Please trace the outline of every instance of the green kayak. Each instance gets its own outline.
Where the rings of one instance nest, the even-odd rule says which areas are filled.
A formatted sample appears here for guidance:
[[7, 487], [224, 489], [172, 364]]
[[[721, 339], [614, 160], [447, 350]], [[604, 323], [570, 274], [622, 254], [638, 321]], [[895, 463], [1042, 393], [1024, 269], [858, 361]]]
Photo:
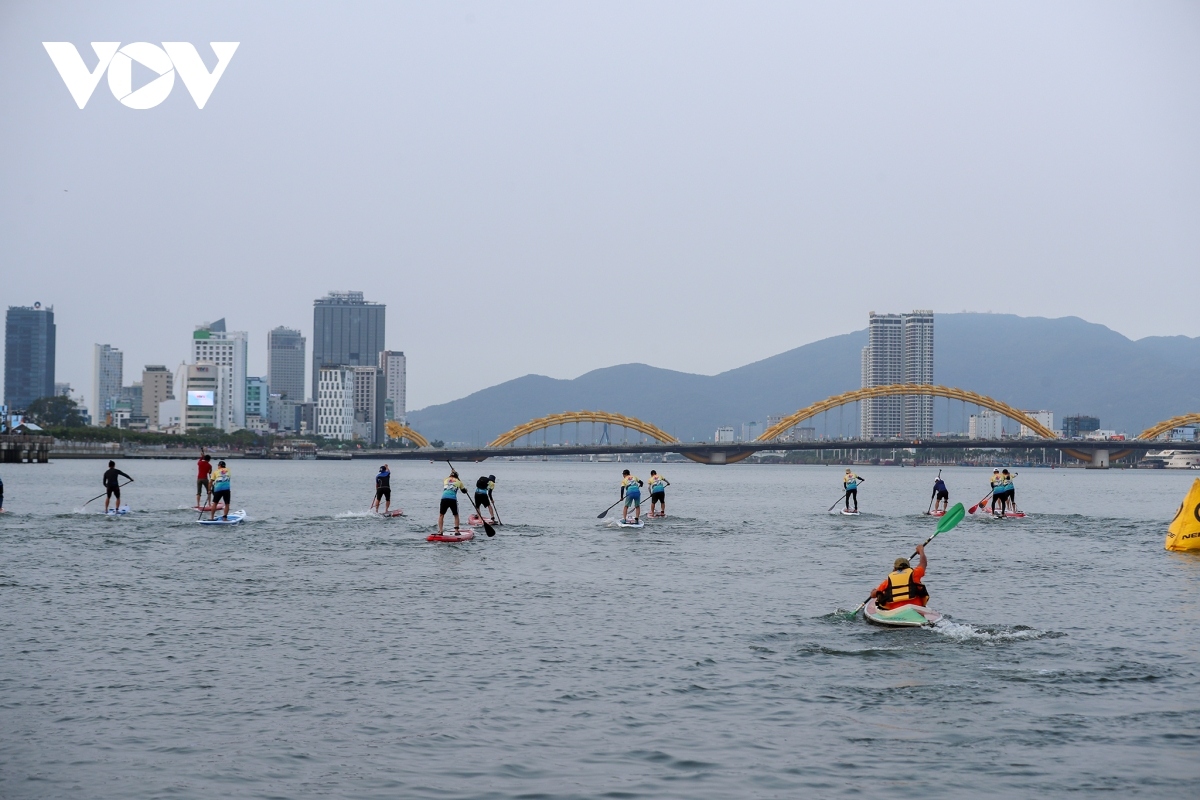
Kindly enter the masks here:
[[912, 605], [906, 605], [890, 610], [884, 610], [877, 608], [875, 600], [871, 599], [864, 608], [864, 615], [868, 622], [884, 626], [895, 627], [918, 627], [932, 625], [942, 618], [941, 614], [924, 606]]

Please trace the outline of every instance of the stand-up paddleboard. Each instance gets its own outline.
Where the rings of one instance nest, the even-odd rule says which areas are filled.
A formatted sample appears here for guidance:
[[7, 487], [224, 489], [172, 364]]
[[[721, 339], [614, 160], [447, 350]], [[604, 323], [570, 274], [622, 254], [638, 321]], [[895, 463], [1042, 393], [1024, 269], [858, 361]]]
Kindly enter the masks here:
[[246, 518], [246, 513], [244, 509], [238, 511], [229, 513], [227, 519], [222, 516], [218, 516], [213, 519], [204, 518], [196, 520], [199, 524], [208, 525], [234, 525], [239, 523]]
[[842, 515], [851, 516], [857, 516], [861, 513], [857, 510], [851, 510], [843, 508], [840, 512]]
[[131, 513], [130, 507], [127, 505], [123, 505], [118, 508], [105, 511], [104, 514], [108, 516], [112, 516], [125, 515]]
[[944, 510], [940, 511], [929, 511], [927, 515], [934, 517], [942, 517], [946, 513]]
[[[468, 525], [475, 527], [482, 527], [485, 521], [478, 514], [472, 514], [467, 518]], [[489, 519], [488, 524], [495, 526], [501, 525], [502, 523], [498, 521], [492, 523]]]
[[658, 512], [656, 513], [650, 513], [643, 515], [643, 519], [648, 518], [662, 518], [666, 516], [665, 513]]
[[200, 505], [195, 505], [191, 507], [191, 511], [200, 512], [209, 512], [214, 511], [216, 507], [212, 505], [198, 506]]
[[645, 528], [645, 521], [638, 519], [640, 520], [617, 520], [616, 523], [617, 527], [626, 528]]
[[394, 518], [398, 517], [403, 516], [403, 509], [394, 509], [389, 511], [377, 512], [378, 516], [386, 518]]
[[864, 615], [867, 621], [878, 625], [890, 627], [920, 627], [934, 624], [943, 617], [940, 613], [923, 606], [913, 605], [906, 605], [890, 610], [883, 610], [878, 608], [875, 600], [871, 599], [864, 608]]
[[993, 519], [1021, 519], [1027, 516], [1024, 512], [1007, 512], [1003, 514], [994, 513], [991, 515]]
[[426, 540], [429, 542], [458, 542], [469, 541], [474, 538], [474, 532], [470, 530], [461, 530], [457, 533], [452, 532], [441, 534], [434, 533], [428, 536]]

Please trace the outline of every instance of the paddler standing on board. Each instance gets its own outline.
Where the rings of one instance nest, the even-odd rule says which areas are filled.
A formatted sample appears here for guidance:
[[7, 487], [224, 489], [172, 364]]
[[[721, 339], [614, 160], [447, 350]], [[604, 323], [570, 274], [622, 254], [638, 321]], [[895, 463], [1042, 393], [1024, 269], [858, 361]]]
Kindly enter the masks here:
[[460, 520], [457, 499], [457, 495], [460, 491], [466, 495], [467, 491], [455, 470], [451, 470], [450, 475], [444, 480], [438, 519], [438, 536], [442, 535], [444, 528], [444, 516], [448, 510], [452, 512], [454, 519], [454, 534], [459, 536]]
[[933, 488], [933, 494], [935, 499], [934, 514], [944, 514], [948, 506], [948, 489], [945, 483], [939, 474], [934, 483]]
[[1004, 517], [1010, 504], [1015, 514], [1015, 490], [1012, 480], [1013, 475], [1005, 468], [1000, 474], [1000, 482], [994, 486], [993, 512], [997, 516]]
[[487, 508], [489, 515], [489, 521], [492, 525], [497, 523], [490, 499], [491, 492], [495, 489], [495, 475], [493, 475], [479, 477], [476, 483], [474, 494], [474, 501], [478, 514], [482, 519], [482, 509]]
[[876, 607], [882, 610], [894, 609], [906, 605], [927, 605], [929, 594], [922, 582], [928, 564], [923, 545], [917, 545], [916, 551], [920, 559], [920, 566], [913, 569], [906, 558], [896, 558], [892, 572], [871, 594], [871, 598], [876, 600]]
[[[651, 505], [649, 515], [654, 516], [665, 517], [665, 488], [671, 484], [663, 476], [659, 474], [654, 470], [651, 470], [650, 474], [649, 485], [651, 496]], [[655, 511], [655, 503], [659, 504], [660, 510], [656, 515]]]
[[[375, 477], [375, 496], [371, 508], [378, 513], [386, 513], [390, 512], [390, 499], [391, 495], [390, 486], [390, 471], [388, 465], [384, 463]], [[384, 511], [380, 512], [379, 505], [382, 499], [385, 503]]]
[[134, 480], [127, 474], [116, 468], [115, 462], [110, 460], [108, 464], [108, 468], [103, 475], [102, 482], [106, 491], [105, 498], [105, 513], [108, 514], [110, 501], [115, 497], [114, 512], [119, 512], [121, 506], [120, 477], [127, 478], [129, 483]]
[[854, 511], [858, 512], [857, 495], [857, 486], [861, 483], [863, 479], [855, 474], [850, 468], [846, 468], [844, 476], [843, 485], [845, 492], [845, 507], [846, 511], [850, 511], [850, 502], [852, 498], [854, 502]]
[[[992, 508], [994, 514], [997, 507], [996, 503], [1000, 498], [1001, 489], [1000, 485], [1002, 481], [999, 468], [995, 468], [990, 481]], [[985, 502], [983, 510], [987, 511], [987, 505]]]
[[212, 508], [210, 520], [214, 520], [216, 511], [224, 501], [223, 520], [227, 521], [231, 508], [231, 475], [225, 461], [221, 460], [212, 474]]
[[621, 496], [624, 501], [622, 513], [622, 522], [629, 522], [627, 514], [632, 505], [635, 515], [635, 522], [640, 520], [640, 489], [644, 484], [640, 479], [633, 475], [626, 469], [622, 471]]
[[[211, 504], [212, 494], [212, 490], [210, 480], [210, 475], [212, 471], [211, 458], [201, 447], [201, 455], [197, 462], [196, 506], [194, 507], [199, 511], [206, 510], [203, 506]], [[206, 496], [206, 500], [204, 505], [201, 504], [201, 495], [203, 492]]]

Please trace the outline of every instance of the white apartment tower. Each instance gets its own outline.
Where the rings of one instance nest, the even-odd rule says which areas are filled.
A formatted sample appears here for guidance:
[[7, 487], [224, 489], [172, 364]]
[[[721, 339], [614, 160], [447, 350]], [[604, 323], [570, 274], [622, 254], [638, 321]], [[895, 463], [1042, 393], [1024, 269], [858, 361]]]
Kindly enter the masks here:
[[391, 414], [389, 418], [405, 423], [406, 419], [406, 358], [403, 351], [394, 351], [386, 350], [379, 353], [379, 366], [384, 372], [386, 387], [386, 400], [390, 402]]
[[122, 351], [107, 344], [94, 344], [94, 367], [92, 404], [93, 413], [92, 418], [94, 426], [105, 426], [110, 424], [111, 415], [121, 394], [123, 379], [123, 355]]
[[316, 409], [316, 433], [325, 438], [350, 441], [354, 438], [356, 373], [353, 367], [333, 366], [318, 367], [317, 395], [315, 399]]
[[222, 414], [215, 425], [229, 433], [245, 427], [246, 407], [247, 351], [248, 334], [244, 332], [226, 332], [225, 319], [213, 323], [197, 327], [193, 334], [192, 345], [192, 363], [209, 363], [225, 368], [224, 372], [228, 377], [219, 388]]
[[[861, 381], [863, 388], [903, 383], [933, 384], [933, 329], [934, 317], [932, 311], [915, 311], [909, 314], [878, 314], [871, 312], [869, 316], [868, 345], [862, 350]], [[933, 396], [899, 396], [864, 400], [861, 405], [861, 433], [866, 438], [914, 438], [931, 436], [933, 431]]]

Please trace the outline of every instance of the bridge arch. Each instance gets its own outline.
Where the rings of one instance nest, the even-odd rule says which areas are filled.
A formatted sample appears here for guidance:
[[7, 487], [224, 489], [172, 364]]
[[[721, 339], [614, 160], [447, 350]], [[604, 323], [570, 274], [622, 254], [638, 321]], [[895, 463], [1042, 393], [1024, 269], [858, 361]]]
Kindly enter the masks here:
[[827, 398], [799, 410], [763, 432], [757, 441], [770, 441], [805, 420], [831, 409], [865, 399], [900, 396], [936, 396], [968, 402], [997, 412], [1029, 428], [1043, 438], [1055, 438], [1054, 432], [1023, 412], [1007, 404], [984, 395], [956, 388], [930, 384], [892, 384], [854, 390]]
[[1200, 413], [1192, 413], [1177, 416], [1163, 421], [1141, 432], [1136, 438], [1140, 440], [1151, 440], [1177, 427], [1200, 424]]
[[385, 423], [385, 432], [388, 437], [392, 439], [406, 439], [414, 443], [419, 447], [429, 447], [429, 441], [423, 436], [411, 428], [394, 420], [390, 420]]
[[666, 444], [675, 444], [678, 440], [656, 426], [633, 417], [615, 413], [594, 411], [577, 411], [550, 415], [535, 419], [516, 427], [505, 433], [490, 443], [488, 447], [504, 447], [531, 433], [551, 427], [566, 424], [582, 422], [597, 422], [617, 425], [640, 432]]

